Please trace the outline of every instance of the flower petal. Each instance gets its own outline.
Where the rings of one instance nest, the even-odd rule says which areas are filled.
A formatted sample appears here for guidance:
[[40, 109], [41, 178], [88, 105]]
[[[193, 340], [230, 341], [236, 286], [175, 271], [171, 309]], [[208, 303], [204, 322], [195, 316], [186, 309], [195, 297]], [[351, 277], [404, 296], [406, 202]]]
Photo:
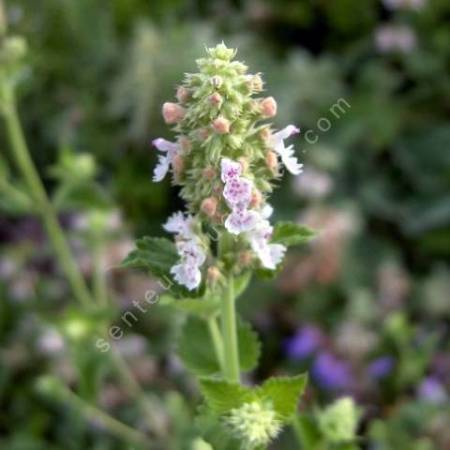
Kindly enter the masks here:
[[259, 215], [257, 212], [245, 209], [240, 208], [232, 211], [225, 221], [225, 228], [232, 234], [238, 235], [243, 232], [249, 231], [254, 228], [257, 223], [259, 219]]
[[179, 149], [179, 145], [163, 138], [157, 138], [152, 141], [152, 143], [157, 149], [161, 151], [168, 152], [176, 153]]
[[159, 156], [158, 159], [158, 163], [154, 169], [153, 176], [153, 182], [159, 182], [163, 180], [169, 170], [170, 166], [170, 161], [168, 157], [166, 156]]
[[235, 179], [241, 175], [242, 171], [242, 167], [240, 163], [232, 160], [228, 158], [222, 158], [221, 163], [221, 177], [223, 182], [225, 183], [231, 180]]
[[292, 145], [288, 147], [283, 149], [283, 151], [279, 153], [281, 157], [281, 159], [284, 165], [289, 172], [295, 175], [299, 175], [302, 171], [303, 164], [300, 164], [295, 156], [293, 156], [294, 152], [293, 146]]
[[180, 256], [183, 261], [192, 265], [200, 266], [204, 263], [206, 259], [206, 255], [202, 247], [198, 243], [193, 240], [189, 240], [185, 241], [179, 241], [177, 244], [177, 249]]
[[170, 272], [174, 277], [175, 281], [179, 284], [185, 286], [188, 290], [192, 290], [196, 288], [200, 285], [201, 279], [201, 272], [197, 266], [187, 262], [178, 264], [172, 267]]
[[253, 183], [249, 180], [245, 178], [240, 178], [236, 177], [226, 182], [223, 193], [223, 195], [230, 207], [232, 208], [238, 205], [241, 205], [241, 207], [247, 207], [250, 202], [252, 197]]
[[297, 127], [293, 125], [289, 125], [277, 132], [272, 135], [273, 143], [276, 146], [283, 142], [286, 139], [295, 134], [296, 134], [300, 133], [300, 129]]

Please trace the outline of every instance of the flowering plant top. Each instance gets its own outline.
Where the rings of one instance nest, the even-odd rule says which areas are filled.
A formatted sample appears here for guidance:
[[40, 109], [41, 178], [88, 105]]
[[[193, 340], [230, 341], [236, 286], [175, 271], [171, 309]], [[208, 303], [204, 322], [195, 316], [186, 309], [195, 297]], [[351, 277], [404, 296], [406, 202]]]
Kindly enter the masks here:
[[165, 102], [162, 111], [165, 122], [171, 125], [176, 136], [173, 142], [162, 138], [154, 139], [153, 144], [160, 153], [152, 181], [159, 182], [170, 174], [173, 184], [181, 186], [180, 194], [187, 204], [187, 213], [178, 212], [169, 218], [163, 228], [174, 234], [179, 258], [169, 271], [175, 282], [191, 291], [199, 288], [206, 272], [212, 278], [217, 277], [224, 267], [224, 255], [214, 254], [211, 248], [211, 238], [227, 233], [233, 236], [235, 267], [236, 272], [259, 267], [273, 271], [281, 264], [287, 245], [274, 239], [274, 229], [268, 220], [273, 210], [266, 200], [284, 169], [295, 175], [301, 174], [302, 166], [294, 155], [293, 145], [285, 145], [285, 140], [301, 131], [292, 124], [277, 132], [266, 122], [277, 114], [277, 104], [274, 98], [262, 96], [263, 82], [260, 74], [248, 74], [246, 65], [233, 59], [237, 51], [227, 48], [223, 43], [207, 50], [207, 57], [196, 60], [200, 73], [187, 74], [176, 92], [177, 102]]

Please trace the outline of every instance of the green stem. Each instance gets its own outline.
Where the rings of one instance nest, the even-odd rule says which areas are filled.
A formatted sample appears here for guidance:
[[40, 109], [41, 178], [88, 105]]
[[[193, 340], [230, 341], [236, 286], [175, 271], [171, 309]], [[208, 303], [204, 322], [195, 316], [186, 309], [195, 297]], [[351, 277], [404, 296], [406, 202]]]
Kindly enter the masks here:
[[222, 333], [224, 341], [224, 376], [230, 381], [239, 382], [240, 376], [238, 349], [237, 332], [234, 288], [234, 280], [230, 276], [225, 293], [222, 297], [221, 313], [222, 327]]
[[93, 420], [98, 420], [108, 429], [110, 433], [126, 441], [141, 445], [149, 445], [149, 439], [143, 434], [133, 429], [127, 425], [116, 419], [94, 406], [88, 403], [65, 386], [61, 384], [59, 391], [64, 399], [74, 406], [78, 410], [87, 418]]
[[216, 356], [220, 367], [223, 374], [224, 372], [224, 353], [223, 342], [221, 334], [219, 327], [215, 318], [209, 318], [207, 321], [208, 326], [210, 335], [212, 340]]
[[6, 92], [5, 95], [9, 100], [3, 111], [5, 120], [8, 137], [11, 145], [13, 155], [25, 181], [27, 184], [30, 194], [36, 203], [37, 208], [41, 216], [49, 237], [67, 278], [77, 299], [85, 306], [90, 305], [90, 295], [84, 280], [74, 260], [69, 247], [57, 218], [57, 216], [49, 200], [30, 155], [27, 146], [14, 103], [11, 92]]

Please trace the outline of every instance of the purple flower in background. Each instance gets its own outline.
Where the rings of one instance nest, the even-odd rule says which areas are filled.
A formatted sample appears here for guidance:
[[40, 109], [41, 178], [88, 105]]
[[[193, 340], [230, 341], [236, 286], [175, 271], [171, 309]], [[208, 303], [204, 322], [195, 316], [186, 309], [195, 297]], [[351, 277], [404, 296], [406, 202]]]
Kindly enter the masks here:
[[391, 373], [395, 363], [394, 358], [389, 356], [383, 356], [374, 360], [369, 364], [368, 368], [368, 372], [371, 377], [375, 379], [381, 379], [387, 376]]
[[310, 325], [306, 325], [298, 330], [294, 336], [286, 340], [285, 345], [285, 351], [288, 357], [293, 360], [298, 360], [305, 359], [318, 349], [322, 341], [322, 336], [321, 332], [317, 327]]
[[319, 385], [321, 387], [328, 390], [345, 390], [349, 388], [353, 381], [353, 377], [351, 371], [351, 367], [346, 361], [339, 359], [335, 356], [329, 353], [324, 352], [319, 354], [314, 363], [312, 369], [312, 375], [314, 379]]
[[417, 392], [418, 397], [422, 400], [430, 403], [437, 404], [442, 404], [447, 402], [448, 396], [445, 388], [437, 378], [432, 376], [429, 376], [424, 379], [419, 386]]

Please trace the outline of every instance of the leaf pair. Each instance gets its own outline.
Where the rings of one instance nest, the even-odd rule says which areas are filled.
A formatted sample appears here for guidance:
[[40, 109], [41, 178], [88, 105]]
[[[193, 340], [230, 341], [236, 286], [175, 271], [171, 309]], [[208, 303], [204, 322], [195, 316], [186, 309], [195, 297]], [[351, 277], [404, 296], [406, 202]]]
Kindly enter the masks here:
[[296, 412], [298, 401], [300, 397], [303, 393], [307, 382], [307, 376], [303, 374], [293, 377], [277, 377], [271, 378], [258, 387], [248, 387], [221, 379], [207, 378], [200, 379], [200, 388], [208, 406], [212, 412], [220, 416], [226, 415], [233, 409], [238, 408], [247, 403], [255, 401], [262, 402], [270, 402], [279, 419], [285, 424], [290, 421]]

